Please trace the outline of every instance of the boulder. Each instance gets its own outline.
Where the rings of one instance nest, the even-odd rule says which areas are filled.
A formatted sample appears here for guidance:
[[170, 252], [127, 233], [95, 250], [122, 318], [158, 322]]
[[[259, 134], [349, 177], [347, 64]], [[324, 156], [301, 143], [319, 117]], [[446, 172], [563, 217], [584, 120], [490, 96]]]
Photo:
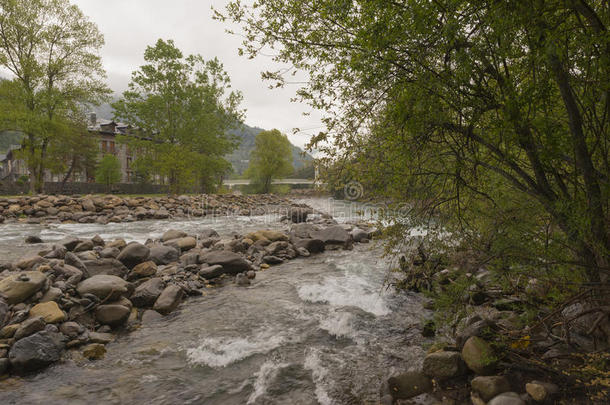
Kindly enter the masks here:
[[163, 234], [160, 241], [164, 242], [175, 239], [186, 237], [187, 235], [185, 232], [177, 230], [170, 229]]
[[289, 239], [287, 235], [282, 232], [278, 231], [268, 230], [262, 230], [247, 234], [245, 237], [255, 242], [262, 240], [268, 240], [272, 242], [279, 241], [286, 241]]
[[200, 261], [212, 265], [221, 265], [224, 273], [233, 275], [250, 270], [250, 264], [240, 255], [230, 251], [223, 250], [221, 251], [211, 251], [200, 256]]
[[165, 288], [155, 302], [153, 308], [156, 311], [164, 315], [168, 314], [177, 308], [181, 301], [183, 297], [183, 291], [178, 285], [171, 284]]
[[114, 339], [114, 335], [110, 333], [96, 332], [89, 332], [89, 342], [96, 343], [106, 344], [112, 342]]
[[290, 231], [290, 236], [303, 239], [312, 238], [312, 234], [316, 232], [318, 228], [312, 224], [301, 223], [303, 224], [295, 224], [291, 226]]
[[200, 238], [203, 239], [215, 238], [219, 237], [219, 236], [218, 232], [213, 229], [205, 229], [201, 231], [200, 232]]
[[75, 252], [82, 252], [92, 250], [94, 247], [94, 245], [92, 241], [90, 240], [85, 240], [81, 242], [72, 250]]
[[52, 301], [47, 301], [49, 302], [40, 303], [31, 308], [29, 313], [31, 317], [41, 317], [47, 323], [56, 323], [63, 322], [66, 318], [66, 314], [61, 310], [56, 302]]
[[0, 296], [0, 328], [2, 328], [8, 320], [9, 310], [9, 306], [2, 296]]
[[322, 240], [326, 246], [331, 245], [339, 246], [345, 248], [350, 248], [352, 240], [351, 236], [343, 227], [339, 225], [328, 227], [314, 232], [311, 234], [312, 238]]
[[178, 247], [182, 252], [187, 251], [196, 247], [197, 243], [196, 239], [193, 237], [182, 237], [184, 238], [180, 238], [172, 240]]
[[57, 242], [58, 245], [63, 246], [69, 251], [72, 251], [80, 242], [81, 241], [77, 238], [73, 237], [66, 237], [61, 240]]
[[388, 380], [388, 384], [391, 395], [395, 400], [400, 399], [408, 399], [426, 392], [432, 391], [433, 387], [431, 379], [422, 373], [418, 372], [407, 372], [400, 375], [391, 377]]
[[68, 321], [61, 324], [59, 328], [60, 332], [66, 336], [72, 339], [76, 338], [79, 335], [84, 331], [83, 327], [77, 323], [72, 321]]
[[105, 345], [98, 343], [91, 343], [83, 348], [82, 355], [86, 358], [90, 360], [98, 360], [103, 358], [106, 352]]
[[88, 270], [86, 266], [80, 258], [75, 255], [75, 254], [70, 252], [66, 252], [64, 256], [64, 263], [67, 265], [72, 266], [78, 269], [82, 272], [82, 276], [86, 278], [87, 278], [91, 275]]
[[62, 334], [46, 331], [41, 331], [30, 336], [24, 338], [16, 342], [11, 348], [9, 352], [9, 360], [14, 370], [18, 373], [24, 373], [38, 370], [47, 366], [59, 360], [66, 344]]
[[22, 322], [14, 332], [13, 337], [15, 340], [19, 340], [42, 330], [44, 330], [46, 325], [42, 317], [35, 317], [26, 320]]
[[490, 400], [486, 405], [526, 405], [526, 402], [522, 400], [518, 393], [513, 392], [507, 392], [499, 395]]
[[15, 266], [20, 269], [25, 270], [31, 269], [35, 266], [39, 264], [46, 263], [48, 259], [46, 259], [41, 256], [37, 254], [32, 254], [19, 259], [15, 264]]
[[164, 281], [160, 278], [153, 278], [138, 286], [130, 298], [133, 304], [137, 307], [149, 307], [153, 306], [155, 302], [162, 292], [163, 292], [165, 285]]
[[115, 259], [111, 258], [104, 258], [106, 259], [88, 260], [84, 261], [83, 263], [86, 267], [90, 276], [103, 275], [110, 275], [120, 277], [124, 277], [130, 270], [121, 262]]
[[482, 400], [486, 402], [500, 394], [510, 391], [510, 382], [503, 376], [477, 376], [472, 380], [471, 385], [473, 391], [477, 393]]
[[100, 257], [103, 258], [115, 258], [120, 254], [120, 250], [118, 248], [114, 247], [106, 247], [99, 252]]
[[30, 235], [25, 238], [25, 243], [28, 244], [38, 244], [43, 243], [43, 240], [38, 236], [34, 235]]
[[451, 378], [464, 374], [466, 370], [466, 366], [461, 357], [460, 353], [448, 351], [440, 351], [438, 352], [430, 353], [425, 358], [423, 364], [423, 371], [426, 375], [434, 378], [440, 380]]
[[93, 294], [101, 300], [116, 300], [123, 296], [128, 294], [129, 290], [129, 283], [121, 278], [111, 275], [96, 275], [85, 280], [78, 285], [77, 290], [82, 297], [86, 294]]
[[179, 252], [174, 248], [169, 246], [159, 245], [153, 245], [150, 249], [150, 253], [149, 260], [153, 261], [156, 265], [164, 265], [179, 261]]
[[368, 236], [369, 236], [368, 232], [365, 231], [359, 228], [354, 228], [350, 233], [352, 238], [354, 241], [359, 243], [365, 241], [363, 240], [368, 240]]
[[203, 267], [199, 270], [199, 275], [204, 278], [209, 280], [220, 276], [225, 273], [223, 267], [220, 265], [211, 265], [213, 266]]
[[4, 296], [8, 304], [16, 304], [24, 301], [40, 290], [45, 283], [47, 278], [44, 274], [38, 271], [27, 271], [11, 275], [5, 278], [0, 281], [0, 294]]
[[86, 198], [82, 200], [81, 205], [84, 210], [90, 212], [96, 212], [96, 208], [94, 203], [90, 198]]
[[140, 278], [149, 277], [155, 275], [157, 271], [157, 265], [152, 261], [148, 261], [141, 263], [134, 267], [130, 274], [132, 276], [135, 278]]
[[95, 246], [99, 246], [101, 247], [105, 246], [105, 242], [103, 238], [99, 235], [95, 235], [91, 240]]
[[300, 249], [305, 249], [311, 253], [319, 253], [325, 251], [325, 244], [322, 240], [318, 239], [310, 238], [305, 239], [299, 238], [293, 238], [292, 241], [295, 248]]
[[154, 310], [145, 310], [142, 316], [142, 324], [149, 324], [153, 322], [155, 322], [162, 319], [163, 317], [161, 314]]
[[533, 381], [526, 384], [526, 391], [534, 400], [538, 402], [542, 402], [549, 401], [553, 395], [555, 395], [559, 390], [558, 386], [552, 383], [543, 382], [537, 381]]
[[494, 371], [498, 360], [495, 356], [494, 352], [490, 345], [484, 340], [476, 336], [472, 336], [466, 341], [462, 350], [462, 358], [468, 367], [477, 374], [482, 375], [488, 375]]
[[149, 256], [150, 252], [149, 248], [137, 242], [131, 242], [125, 247], [116, 258], [126, 266], [131, 269], [137, 265], [147, 260]]
[[95, 315], [96, 320], [102, 324], [107, 325], [114, 327], [123, 324], [129, 317], [131, 310], [127, 307], [119, 303], [110, 303], [108, 304], [100, 305], [96, 308]]

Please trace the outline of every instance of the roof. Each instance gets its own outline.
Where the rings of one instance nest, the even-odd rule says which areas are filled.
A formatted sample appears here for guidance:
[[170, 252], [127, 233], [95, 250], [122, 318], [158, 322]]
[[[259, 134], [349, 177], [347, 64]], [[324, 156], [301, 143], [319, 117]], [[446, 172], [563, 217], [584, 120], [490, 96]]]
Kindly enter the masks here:
[[[116, 122], [112, 120], [100, 119], [96, 119], [95, 125], [90, 125], [87, 127], [88, 131], [95, 132], [99, 132], [119, 134], [126, 134], [128, 129], [132, 127], [128, 124], [123, 123], [119, 122]], [[102, 128], [105, 127], [110, 127], [113, 126], [114, 130], [110, 131], [109, 128]]]

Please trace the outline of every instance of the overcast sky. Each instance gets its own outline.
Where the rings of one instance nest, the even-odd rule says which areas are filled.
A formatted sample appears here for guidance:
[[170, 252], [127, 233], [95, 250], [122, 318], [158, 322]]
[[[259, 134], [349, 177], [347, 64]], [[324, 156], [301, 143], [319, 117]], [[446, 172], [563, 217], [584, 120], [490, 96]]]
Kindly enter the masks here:
[[[218, 57], [231, 77], [233, 88], [242, 91], [244, 98], [243, 106], [247, 110], [245, 122], [249, 125], [269, 129], [276, 128], [287, 134], [294, 144], [302, 146], [309, 140], [309, 136], [321, 130], [320, 115], [304, 104], [291, 103], [290, 98], [294, 96], [297, 86], [290, 86], [284, 89], [269, 90], [269, 82], [263, 82], [260, 77], [261, 71], [277, 68], [268, 56], [252, 60], [238, 56], [237, 51], [242, 39], [225, 32], [226, 24], [212, 19], [212, 6], [222, 10], [228, 0], [71, 0], [97, 25], [105, 37], [105, 45], [101, 52], [111, 88], [118, 94], [125, 90], [129, 81], [131, 72], [143, 63], [143, 53], [146, 46], [154, 44], [158, 38], [173, 39], [184, 54], [200, 54], [206, 59]], [[304, 133], [293, 135], [293, 128], [300, 128]], [[312, 116], [302, 116], [303, 112], [312, 112]]]

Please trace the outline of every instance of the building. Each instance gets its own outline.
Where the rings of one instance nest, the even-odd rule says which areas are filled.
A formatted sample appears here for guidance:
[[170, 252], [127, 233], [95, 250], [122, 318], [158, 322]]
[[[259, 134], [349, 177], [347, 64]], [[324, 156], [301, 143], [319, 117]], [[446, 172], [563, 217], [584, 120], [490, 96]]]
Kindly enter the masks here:
[[[100, 120], [95, 113], [91, 113], [88, 122], [87, 130], [90, 135], [96, 137], [98, 141], [99, 153], [100, 158], [106, 154], [112, 154], [117, 157], [121, 165], [121, 183], [133, 183], [135, 179], [131, 166], [133, 159], [128, 147], [117, 142], [117, 136], [131, 133], [133, 129], [130, 125], [116, 122], [111, 120]], [[30, 176], [24, 160], [19, 158], [14, 151], [21, 149], [21, 145], [11, 145], [6, 154], [0, 154], [0, 181], [16, 181], [23, 176]], [[71, 182], [94, 182], [94, 173], [73, 173], [68, 181]], [[48, 171], [44, 175], [44, 182], [61, 182], [65, 174], [54, 174]]]

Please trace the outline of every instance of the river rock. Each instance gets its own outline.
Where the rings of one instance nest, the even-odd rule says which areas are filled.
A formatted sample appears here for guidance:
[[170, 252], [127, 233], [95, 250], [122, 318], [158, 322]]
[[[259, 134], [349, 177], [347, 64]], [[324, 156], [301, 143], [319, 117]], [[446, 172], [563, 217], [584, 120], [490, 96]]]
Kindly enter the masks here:
[[479, 395], [482, 400], [486, 402], [498, 395], [510, 391], [510, 382], [503, 376], [477, 376], [472, 380], [471, 385], [472, 389]]
[[120, 253], [119, 249], [115, 247], [106, 247], [99, 252], [100, 258], [111, 258], [115, 259]]
[[90, 360], [98, 360], [103, 358], [106, 352], [106, 349], [104, 345], [99, 343], [91, 343], [83, 348], [82, 355], [86, 358]]
[[33, 317], [22, 322], [19, 326], [15, 331], [13, 336], [15, 340], [19, 340], [42, 330], [44, 330], [46, 324], [42, 318], [43, 317]]
[[66, 336], [72, 339], [76, 338], [79, 335], [83, 332], [84, 328], [80, 325], [77, 323], [72, 321], [68, 321], [61, 324], [59, 328], [60, 332]]
[[437, 352], [431, 353], [425, 357], [423, 364], [423, 373], [438, 380], [446, 379], [462, 375], [466, 370], [466, 366], [461, 357], [460, 353], [448, 351], [441, 351]]
[[406, 372], [397, 376], [390, 377], [388, 380], [388, 384], [391, 395], [395, 399], [408, 399], [421, 394], [432, 390], [433, 388], [432, 382], [429, 377], [419, 372]]
[[101, 247], [105, 246], [105, 242], [103, 238], [99, 235], [95, 235], [91, 240], [95, 246], [97, 246]]
[[112, 342], [114, 339], [114, 335], [110, 333], [98, 332], [89, 332], [89, 342], [95, 343], [106, 344]]
[[142, 316], [142, 324], [146, 325], [157, 321], [162, 319], [163, 315], [154, 310], [145, 310]]
[[486, 405], [526, 405], [526, 402], [522, 400], [518, 393], [512, 392], [507, 392], [498, 395], [489, 401]]
[[550, 383], [537, 381], [533, 381], [526, 384], [526, 391], [535, 401], [540, 402], [544, 402], [548, 400], [555, 394], [560, 390], [557, 385]]
[[72, 251], [80, 242], [81, 241], [77, 238], [73, 237], [66, 237], [61, 240], [57, 242], [58, 245], [63, 246], [69, 251]]
[[19, 329], [20, 325], [19, 323], [15, 324], [10, 324], [5, 326], [1, 329], [0, 330], [0, 339], [5, 339], [12, 338], [15, 334], [18, 329]]
[[45, 275], [38, 271], [27, 271], [11, 275], [5, 278], [0, 281], [0, 294], [4, 296], [8, 304], [16, 304], [22, 302], [40, 290], [45, 283], [47, 279]]
[[72, 252], [66, 252], [64, 256], [64, 263], [67, 265], [72, 266], [78, 269], [82, 272], [83, 277], [87, 278], [91, 276], [86, 266], [82, 260]]
[[497, 363], [497, 359], [491, 346], [484, 340], [476, 336], [472, 336], [466, 341], [462, 350], [462, 358], [469, 368], [477, 374], [482, 375], [487, 375], [493, 372]]
[[34, 268], [34, 266], [47, 262], [47, 259], [37, 254], [30, 254], [30, 255], [23, 257], [16, 262], [15, 265], [18, 269], [26, 270]]
[[85, 240], [81, 242], [73, 249], [73, 252], [82, 252], [92, 250], [94, 247], [94, 245], [92, 241], [90, 240]]
[[200, 261], [212, 265], [221, 265], [224, 273], [234, 275], [250, 270], [250, 264], [240, 255], [230, 251], [223, 250], [221, 251], [211, 251], [200, 256]]
[[178, 261], [179, 257], [179, 253], [177, 249], [169, 246], [159, 245], [154, 245], [150, 247], [150, 254], [149, 259], [158, 265], [166, 265]]
[[161, 241], [164, 242], [175, 239], [186, 237], [187, 235], [185, 232], [177, 230], [171, 229], [167, 231], [166, 231], [161, 238]]
[[358, 228], [354, 228], [350, 233], [353, 240], [356, 242], [360, 243], [368, 239], [369, 234], [365, 231], [362, 229]]
[[168, 314], [177, 308], [181, 301], [184, 293], [182, 289], [176, 285], [172, 284], [165, 288], [155, 302], [153, 308], [156, 311], [164, 315]]
[[141, 263], [134, 267], [130, 274], [134, 278], [140, 278], [149, 277], [155, 275], [157, 271], [157, 265], [152, 261], [147, 261], [142, 263]]
[[203, 267], [199, 270], [199, 275], [204, 278], [209, 280], [210, 279], [216, 278], [224, 274], [224, 270], [222, 266], [220, 265], [215, 265], [211, 266]]
[[217, 231], [213, 229], [203, 229], [205, 230], [201, 230], [199, 234], [201, 239], [217, 238], [219, 235]]
[[126, 247], [127, 244], [125, 240], [123, 239], [117, 239], [113, 241], [107, 244], [106, 243], [106, 247], [112, 248], [116, 248], [120, 250], [121, 250]]
[[124, 277], [130, 270], [121, 262], [116, 259], [106, 258], [107, 259], [88, 260], [83, 262], [87, 269], [90, 276], [103, 275], [111, 275], [119, 277]]
[[8, 304], [2, 296], [0, 296], [0, 329], [4, 326], [7, 321], [8, 323], [9, 308]]
[[196, 239], [194, 237], [190, 237], [185, 237], [172, 240], [182, 252], [190, 250], [196, 247], [197, 243]]
[[[0, 358], [0, 376], [1, 376], [7, 373], [10, 366], [10, 362], [8, 358]], [[2, 223], [1, 217], [0, 219], [0, 223]]]
[[160, 278], [153, 278], [138, 286], [130, 298], [133, 304], [137, 307], [149, 307], [153, 306], [155, 302], [162, 292], [163, 292], [165, 285], [164, 281]]
[[116, 303], [108, 303], [110, 304], [99, 305], [96, 309], [95, 316], [96, 320], [102, 324], [107, 325], [114, 327], [123, 324], [128, 318], [130, 314], [130, 308]]
[[45, 331], [41, 331], [24, 338], [16, 342], [11, 348], [9, 354], [9, 360], [14, 370], [18, 373], [23, 373], [38, 370], [47, 366], [59, 360], [66, 344], [62, 334]]
[[96, 212], [96, 208], [94, 203], [93, 202], [90, 198], [86, 198], [82, 200], [81, 205], [84, 210], [90, 212]]
[[66, 314], [61, 310], [56, 302], [52, 301], [47, 301], [49, 302], [40, 303], [31, 308], [30, 313], [30, 317], [41, 317], [47, 323], [56, 323], [63, 322], [66, 318]]
[[105, 299], [113, 301], [118, 299], [122, 296], [127, 295], [129, 291], [129, 283], [126, 281], [116, 276], [110, 275], [96, 275], [85, 280], [78, 285], [77, 290], [82, 297], [86, 294], [92, 294], [102, 300]]
[[292, 240], [293, 245], [298, 249], [302, 248], [306, 250], [311, 253], [319, 253], [325, 251], [325, 243], [320, 239], [308, 238], [304, 239], [295, 237]]
[[350, 235], [341, 225], [336, 225], [313, 232], [311, 236], [315, 239], [319, 239], [323, 241], [326, 247], [342, 247], [347, 250], [351, 245], [352, 240]]
[[131, 242], [123, 249], [117, 258], [117, 260], [121, 261], [124, 265], [131, 269], [136, 266], [136, 265], [145, 261], [148, 259], [150, 252], [149, 248], [137, 242]]
[[25, 238], [25, 243], [28, 244], [39, 244], [43, 243], [43, 240], [38, 236], [34, 235], [30, 235]]

